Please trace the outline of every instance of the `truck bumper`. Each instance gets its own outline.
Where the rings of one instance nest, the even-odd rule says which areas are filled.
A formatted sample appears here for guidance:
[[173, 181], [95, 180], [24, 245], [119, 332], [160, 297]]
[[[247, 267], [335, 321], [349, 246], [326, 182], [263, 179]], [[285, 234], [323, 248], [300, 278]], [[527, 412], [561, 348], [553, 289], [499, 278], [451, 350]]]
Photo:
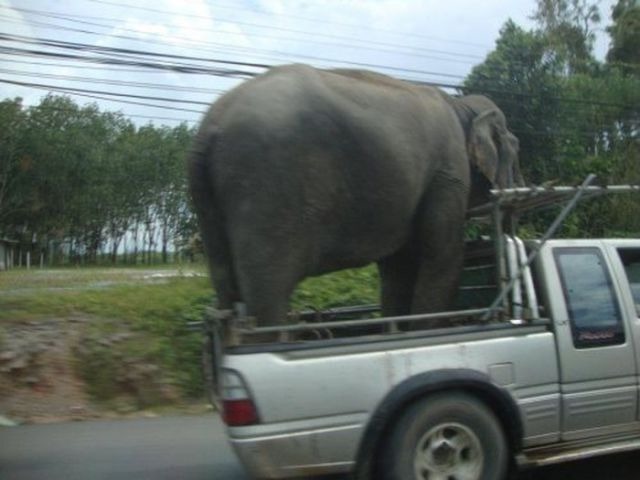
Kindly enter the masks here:
[[354, 468], [356, 451], [362, 431], [362, 424], [337, 426], [302, 430], [289, 432], [271, 427], [261, 428], [259, 426], [228, 429], [230, 442], [242, 464], [253, 477], [264, 479], [286, 478], [311, 475], [321, 475], [348, 472]]

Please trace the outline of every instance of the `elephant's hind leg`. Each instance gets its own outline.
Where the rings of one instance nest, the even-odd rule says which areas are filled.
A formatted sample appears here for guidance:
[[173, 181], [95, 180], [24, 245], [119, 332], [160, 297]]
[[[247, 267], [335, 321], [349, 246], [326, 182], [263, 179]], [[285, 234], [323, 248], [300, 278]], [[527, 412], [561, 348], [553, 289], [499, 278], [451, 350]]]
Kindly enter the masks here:
[[237, 241], [234, 245], [234, 254], [237, 280], [248, 315], [256, 318], [260, 326], [270, 326], [286, 323], [289, 306], [289, 299], [297, 283], [302, 277], [301, 266], [295, 246], [284, 238], [271, 238], [269, 242], [254, 242], [250, 239], [259, 238], [250, 233], [245, 241]]
[[408, 315], [411, 311], [414, 292], [414, 287], [418, 271], [417, 253], [413, 243], [404, 247], [394, 254], [379, 261], [378, 266], [381, 282], [381, 300], [382, 314], [385, 316], [395, 316]]
[[256, 318], [259, 326], [272, 326], [286, 323], [290, 297], [296, 284], [292, 274], [284, 270], [278, 271], [277, 266], [271, 266], [271, 271], [258, 269], [251, 271], [240, 271], [239, 278], [244, 302], [249, 316]]

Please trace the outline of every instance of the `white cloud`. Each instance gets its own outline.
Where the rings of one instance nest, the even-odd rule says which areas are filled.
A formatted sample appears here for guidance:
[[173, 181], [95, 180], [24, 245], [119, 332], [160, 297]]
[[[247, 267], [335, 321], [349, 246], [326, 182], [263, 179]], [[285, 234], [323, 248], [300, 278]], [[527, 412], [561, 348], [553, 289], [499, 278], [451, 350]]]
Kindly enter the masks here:
[[115, 33], [125, 33], [132, 30], [136, 32], [138, 37], [143, 39], [163, 37], [167, 36], [170, 32], [168, 27], [163, 24], [155, 23], [146, 21], [142, 21], [138, 19], [128, 19], [124, 24], [114, 29]]
[[[2, 29], [4, 33], [15, 35], [30, 37], [34, 37], [34, 31], [24, 17], [22, 13], [14, 9], [13, 3], [9, 0], [0, 0], [0, 9], [3, 16], [8, 17], [3, 22]], [[22, 97], [26, 105], [37, 103], [44, 93], [33, 89], [5, 83], [0, 83], [0, 99], [9, 98]], [[28, 62], [30, 58], [12, 55], [2, 55], [0, 58], [3, 67], [9, 70], [19, 70], [35, 76], [41, 69], [41, 67]], [[19, 82], [33, 82], [33, 77], [11, 75], [4, 73], [0, 77]], [[22, 47], [19, 43], [6, 43], [6, 46], [17, 47]]]
[[283, 0], [258, 0], [256, 3], [259, 10], [267, 12], [274, 15], [285, 15], [291, 10], [293, 3], [288, 1], [288, 8]]
[[0, 7], [3, 17], [7, 17], [3, 22], [3, 30], [8, 33], [19, 35], [31, 35], [33, 31], [28, 24], [22, 13], [14, 9], [13, 1], [7, 0], [0, 0]]

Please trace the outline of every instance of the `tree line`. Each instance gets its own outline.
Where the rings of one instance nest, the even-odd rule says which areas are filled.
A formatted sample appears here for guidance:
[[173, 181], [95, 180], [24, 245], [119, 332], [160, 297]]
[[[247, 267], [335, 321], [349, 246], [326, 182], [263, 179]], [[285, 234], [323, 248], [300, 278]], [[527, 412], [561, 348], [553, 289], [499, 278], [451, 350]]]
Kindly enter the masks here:
[[[464, 83], [466, 93], [483, 93], [492, 98], [503, 110], [514, 133], [520, 141], [520, 162], [526, 179], [533, 184], [551, 183], [576, 185], [590, 173], [596, 173], [600, 182], [614, 184], [640, 184], [640, 150], [638, 140], [640, 125], [640, 3], [636, 0], [619, 0], [611, 12], [612, 25], [607, 29], [611, 42], [604, 62], [596, 61], [593, 52], [595, 32], [603, 19], [596, 3], [585, 0], [538, 0], [536, 10], [531, 16], [537, 27], [527, 31], [509, 19], [503, 27], [495, 48], [482, 63], [474, 67]], [[577, 236], [640, 236], [640, 199], [630, 195], [587, 204], [569, 219], [565, 234]], [[539, 232], [549, 217], [543, 215], [529, 225]]]
[[48, 264], [83, 263], [94, 264], [102, 261], [134, 263], [161, 260], [166, 262], [175, 246], [186, 245], [194, 229], [186, 192], [184, 169], [184, 156], [194, 132], [184, 124], [173, 128], [149, 125], [138, 127], [120, 113], [100, 111], [96, 105], [79, 106], [66, 96], [47, 95], [37, 106], [25, 108], [20, 99], [7, 99], [0, 103], [0, 238], [18, 239], [22, 251], [38, 255]]
[[[0, 237], [16, 238], [26, 247], [41, 253], [49, 264], [108, 261], [151, 262], [158, 257], [167, 262], [172, 249], [187, 251], [196, 228], [187, 193], [183, 161], [194, 131], [184, 124], [177, 127], [137, 126], [119, 113], [100, 111], [96, 105], [79, 106], [66, 96], [47, 95], [37, 106], [25, 108], [19, 98], [0, 101]], [[527, 31], [510, 20], [504, 24], [494, 50], [465, 79], [462, 93], [482, 93], [492, 98], [505, 111], [510, 127], [520, 140], [521, 167], [529, 183], [577, 184], [591, 171], [606, 183], [640, 183], [640, 6], [637, 0], [619, 0], [611, 12], [610, 45], [605, 61], [597, 61], [593, 55], [594, 33], [603, 19], [596, 3], [585, 0], [538, 0], [533, 16], [537, 27]], [[629, 195], [593, 204], [569, 220], [566, 234], [581, 236], [640, 235], [640, 200]], [[527, 225], [534, 230], [543, 229], [544, 217]]]

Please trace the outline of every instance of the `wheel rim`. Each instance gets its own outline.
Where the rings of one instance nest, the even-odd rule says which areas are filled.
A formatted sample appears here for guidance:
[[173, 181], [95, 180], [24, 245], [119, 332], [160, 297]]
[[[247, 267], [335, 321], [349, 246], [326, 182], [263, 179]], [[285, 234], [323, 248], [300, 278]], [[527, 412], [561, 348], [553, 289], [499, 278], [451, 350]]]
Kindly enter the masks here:
[[479, 440], [475, 433], [464, 425], [457, 423], [446, 423], [437, 425], [424, 434], [420, 439], [417, 445], [414, 457], [414, 467], [416, 478], [420, 480], [479, 480], [484, 460], [484, 454]]

